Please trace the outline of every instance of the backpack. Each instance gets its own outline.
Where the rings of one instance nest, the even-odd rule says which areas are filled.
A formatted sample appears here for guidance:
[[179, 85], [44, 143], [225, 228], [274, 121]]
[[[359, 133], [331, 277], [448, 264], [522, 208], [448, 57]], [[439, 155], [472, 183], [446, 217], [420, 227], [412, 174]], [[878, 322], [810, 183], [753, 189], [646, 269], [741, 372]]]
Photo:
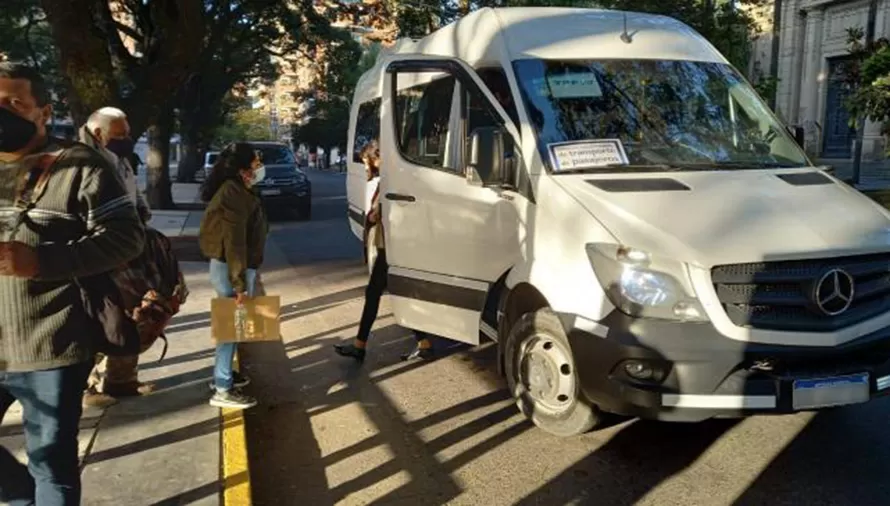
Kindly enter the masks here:
[[124, 312], [133, 322], [139, 336], [139, 353], [146, 351], [159, 339], [164, 340], [164, 346], [159, 362], [166, 356], [168, 342], [164, 331], [186, 300], [189, 292], [169, 238], [154, 228], [145, 227], [145, 247], [140, 255], [128, 263], [126, 267], [113, 271], [110, 275], [121, 292]]

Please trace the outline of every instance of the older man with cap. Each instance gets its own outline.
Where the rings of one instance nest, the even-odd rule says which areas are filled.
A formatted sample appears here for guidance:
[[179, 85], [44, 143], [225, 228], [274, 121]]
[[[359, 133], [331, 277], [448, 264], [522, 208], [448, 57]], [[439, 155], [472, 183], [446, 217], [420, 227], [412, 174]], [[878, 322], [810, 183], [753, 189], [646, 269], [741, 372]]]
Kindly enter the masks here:
[[[130, 128], [127, 116], [122, 110], [112, 107], [103, 107], [90, 115], [86, 123], [79, 131], [80, 141], [96, 149], [117, 171], [125, 187], [143, 222], [147, 223], [151, 215], [148, 207], [137, 185], [135, 174], [129, 161], [133, 153], [134, 143], [130, 136]], [[143, 395], [153, 391], [153, 385], [138, 382], [138, 355], [122, 357], [101, 356], [90, 374], [87, 390], [84, 397], [84, 403], [91, 406], [105, 406], [115, 403], [117, 398]]]

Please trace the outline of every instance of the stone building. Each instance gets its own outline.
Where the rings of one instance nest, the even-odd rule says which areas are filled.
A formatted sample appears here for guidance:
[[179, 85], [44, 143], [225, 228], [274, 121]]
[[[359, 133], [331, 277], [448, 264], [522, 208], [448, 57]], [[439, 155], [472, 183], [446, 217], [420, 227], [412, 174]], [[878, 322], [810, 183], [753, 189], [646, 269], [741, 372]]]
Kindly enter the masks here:
[[[779, 36], [777, 111], [788, 124], [803, 126], [805, 134], [806, 148], [810, 155], [817, 158], [842, 161], [851, 159], [854, 151], [855, 131], [849, 127], [849, 115], [842, 104], [847, 92], [840, 77], [848, 60], [847, 28], [867, 26], [869, 0], [782, 0]], [[883, 160], [887, 148], [886, 141], [880, 132], [880, 125], [868, 121], [863, 132], [863, 161]], [[875, 38], [890, 37], [890, 0], [878, 0]]]

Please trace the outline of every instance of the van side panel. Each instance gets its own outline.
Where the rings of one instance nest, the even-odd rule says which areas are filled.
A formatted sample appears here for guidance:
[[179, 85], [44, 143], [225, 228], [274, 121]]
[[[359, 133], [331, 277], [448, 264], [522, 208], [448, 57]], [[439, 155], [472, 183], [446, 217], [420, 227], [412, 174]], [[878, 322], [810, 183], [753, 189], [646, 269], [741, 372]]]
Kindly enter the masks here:
[[512, 269], [507, 279], [508, 289], [522, 283], [529, 283], [541, 293], [555, 312], [579, 315], [596, 323], [614, 309], [595, 274], [585, 249], [585, 244], [596, 242], [616, 242], [615, 238], [592, 216], [583, 210], [579, 202], [554, 181], [554, 176], [543, 174], [536, 177], [537, 203], [528, 215], [526, 229], [528, 234], [522, 245], [522, 261]]
[[351, 108], [347, 144], [347, 157], [346, 161], [347, 171], [346, 184], [348, 208], [348, 216], [351, 230], [357, 238], [363, 239], [364, 219], [373, 189], [368, 184], [366, 170], [360, 159], [360, 151], [369, 139], [374, 138], [379, 140], [380, 92], [381, 66], [379, 62], [361, 77], [354, 93]]
[[353, 161], [354, 157], [354, 143], [358, 105], [356, 98], [359, 98], [357, 92], [354, 97], [353, 104], [351, 108], [347, 144], [347, 148], [346, 165], [347, 169], [346, 184], [348, 208], [348, 215], [350, 228], [355, 236], [361, 240], [363, 236], [364, 208], [363, 200], [360, 195], [364, 192], [363, 185], [358, 184], [366, 178], [360, 176], [364, 171], [363, 167]]

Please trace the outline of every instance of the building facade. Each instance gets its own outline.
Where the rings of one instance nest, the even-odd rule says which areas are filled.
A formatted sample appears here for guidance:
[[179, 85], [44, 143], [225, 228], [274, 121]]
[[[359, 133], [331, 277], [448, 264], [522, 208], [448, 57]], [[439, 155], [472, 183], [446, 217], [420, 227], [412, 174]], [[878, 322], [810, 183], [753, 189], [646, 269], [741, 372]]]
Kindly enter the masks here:
[[[849, 62], [848, 29], [858, 27], [865, 29], [868, 17], [869, 0], [782, 0], [779, 36], [777, 111], [788, 124], [801, 126], [804, 130], [806, 151], [813, 157], [830, 160], [851, 160], [854, 150], [856, 131], [849, 126], [850, 117], [843, 105], [848, 90], [842, 79], [845, 67]], [[881, 125], [867, 121], [863, 134], [863, 161], [883, 160], [888, 146], [880, 131]], [[890, 0], [878, 0], [875, 38], [890, 36]]]

